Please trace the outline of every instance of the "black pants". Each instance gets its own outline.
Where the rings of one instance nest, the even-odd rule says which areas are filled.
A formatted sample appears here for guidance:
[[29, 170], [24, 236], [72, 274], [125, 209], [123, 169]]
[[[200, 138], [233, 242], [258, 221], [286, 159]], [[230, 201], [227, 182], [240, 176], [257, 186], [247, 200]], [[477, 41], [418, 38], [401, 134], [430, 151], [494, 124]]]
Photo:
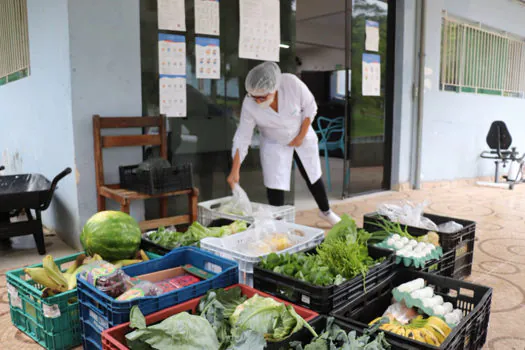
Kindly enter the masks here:
[[[313, 184], [310, 183], [308, 176], [299, 157], [295, 151], [293, 157], [301, 174], [314, 198], [318, 206], [321, 211], [326, 212], [330, 210], [328, 199], [324, 184], [322, 178], [318, 180]], [[285, 194], [283, 190], [280, 190], [267, 188], [267, 195], [269, 204], [275, 206], [280, 206], [284, 205], [285, 201]]]

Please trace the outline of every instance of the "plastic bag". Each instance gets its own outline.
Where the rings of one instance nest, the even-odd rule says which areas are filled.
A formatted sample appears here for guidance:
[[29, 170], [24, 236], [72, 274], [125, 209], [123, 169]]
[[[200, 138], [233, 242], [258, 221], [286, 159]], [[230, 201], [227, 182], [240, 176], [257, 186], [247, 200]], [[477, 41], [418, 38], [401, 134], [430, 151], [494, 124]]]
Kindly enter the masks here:
[[403, 324], [407, 324], [418, 315], [417, 311], [413, 308], [409, 308], [402, 302], [396, 302], [388, 307], [386, 311], [384, 312], [383, 316], [387, 316], [394, 319]]
[[245, 191], [241, 188], [239, 184], [235, 184], [233, 191], [233, 195], [231, 201], [225, 204], [220, 207], [220, 211], [224, 213], [243, 216], [253, 216], [253, 210], [252, 205]]
[[260, 256], [274, 252], [278, 252], [291, 247], [304, 240], [304, 234], [302, 235], [298, 232], [279, 229], [276, 224], [278, 222], [274, 219], [272, 211], [260, 210], [254, 214], [254, 222], [249, 231], [251, 234], [242, 240], [232, 239], [224, 240], [223, 245], [227, 249], [239, 252], [243, 254], [255, 257]]
[[407, 201], [403, 201], [398, 204], [392, 203], [384, 203], [379, 205], [377, 210], [379, 214], [387, 217], [394, 222], [398, 222], [402, 224], [425, 229], [432, 231], [437, 231], [438, 229], [437, 225], [429, 219], [423, 216], [424, 209], [428, 203], [424, 202], [417, 205]]
[[108, 295], [115, 298], [119, 296], [129, 289], [133, 284], [130, 277], [114, 265], [106, 261], [103, 260], [99, 261], [95, 261], [87, 265], [85, 269], [81, 272], [80, 277], [86, 280], [90, 284], [94, 286], [99, 290]]
[[455, 233], [462, 229], [463, 229], [463, 225], [460, 224], [454, 221], [450, 221], [439, 225], [438, 228], [438, 232], [444, 233], [448, 233], [450, 234]]
[[146, 296], [156, 296], [162, 294], [162, 289], [157, 286], [153, 283], [148, 281], [140, 281], [140, 282], [126, 291], [116, 298], [117, 300], [122, 301], [129, 301], [138, 298]]

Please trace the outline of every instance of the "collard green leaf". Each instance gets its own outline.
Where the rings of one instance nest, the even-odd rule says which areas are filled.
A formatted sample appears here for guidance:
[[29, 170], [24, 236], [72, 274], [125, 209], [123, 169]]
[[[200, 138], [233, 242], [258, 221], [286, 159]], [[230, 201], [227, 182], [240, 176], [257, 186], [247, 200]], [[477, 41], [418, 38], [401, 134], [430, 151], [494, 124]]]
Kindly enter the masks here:
[[245, 330], [240, 334], [238, 338], [232, 340], [232, 345], [226, 350], [264, 350], [267, 343], [263, 335], [259, 333], [252, 330]]
[[[153, 349], [163, 350], [168, 349], [193, 350], [203, 350], [207, 349], [214, 350], [219, 350], [219, 344], [215, 332], [209, 323], [202, 317], [183, 312], [172, 316], [157, 324], [141, 329], [139, 329], [126, 335], [128, 345], [132, 350]], [[134, 317], [138, 319], [138, 313]]]

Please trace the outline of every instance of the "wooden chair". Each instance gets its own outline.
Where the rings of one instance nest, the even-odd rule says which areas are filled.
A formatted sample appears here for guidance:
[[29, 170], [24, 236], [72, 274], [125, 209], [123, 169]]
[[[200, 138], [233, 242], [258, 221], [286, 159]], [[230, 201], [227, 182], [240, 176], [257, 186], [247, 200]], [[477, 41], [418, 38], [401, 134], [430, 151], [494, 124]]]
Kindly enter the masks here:
[[[102, 117], [94, 114], [93, 119], [94, 153], [95, 163], [98, 211], [106, 210], [106, 198], [111, 199], [119, 203], [122, 211], [129, 214], [131, 201], [155, 198], [160, 199], [160, 219], [143, 221], [138, 223], [143, 231], [164, 226], [190, 224], [197, 220], [198, 189], [194, 188], [187, 190], [150, 195], [120, 188], [120, 184], [106, 184], [104, 180], [103, 148], [138, 146], [160, 146], [160, 154], [162, 158], [167, 159], [166, 117], [162, 116], [158, 117]], [[186, 215], [168, 217], [167, 199], [171, 196], [188, 195], [190, 212]], [[147, 127], [158, 127], [160, 132], [156, 135], [134, 135], [102, 136], [101, 129], [143, 128]]]

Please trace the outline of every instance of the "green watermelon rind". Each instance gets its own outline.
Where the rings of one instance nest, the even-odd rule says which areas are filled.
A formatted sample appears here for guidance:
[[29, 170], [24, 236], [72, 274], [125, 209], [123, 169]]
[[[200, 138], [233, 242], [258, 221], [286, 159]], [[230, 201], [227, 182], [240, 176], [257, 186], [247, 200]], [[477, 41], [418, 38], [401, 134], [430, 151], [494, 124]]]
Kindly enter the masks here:
[[97, 213], [90, 218], [83, 227], [80, 239], [82, 246], [89, 255], [99, 254], [105, 261], [113, 261], [133, 258], [140, 247], [141, 239], [141, 230], [136, 220], [127, 213], [116, 211], [103, 211]]

